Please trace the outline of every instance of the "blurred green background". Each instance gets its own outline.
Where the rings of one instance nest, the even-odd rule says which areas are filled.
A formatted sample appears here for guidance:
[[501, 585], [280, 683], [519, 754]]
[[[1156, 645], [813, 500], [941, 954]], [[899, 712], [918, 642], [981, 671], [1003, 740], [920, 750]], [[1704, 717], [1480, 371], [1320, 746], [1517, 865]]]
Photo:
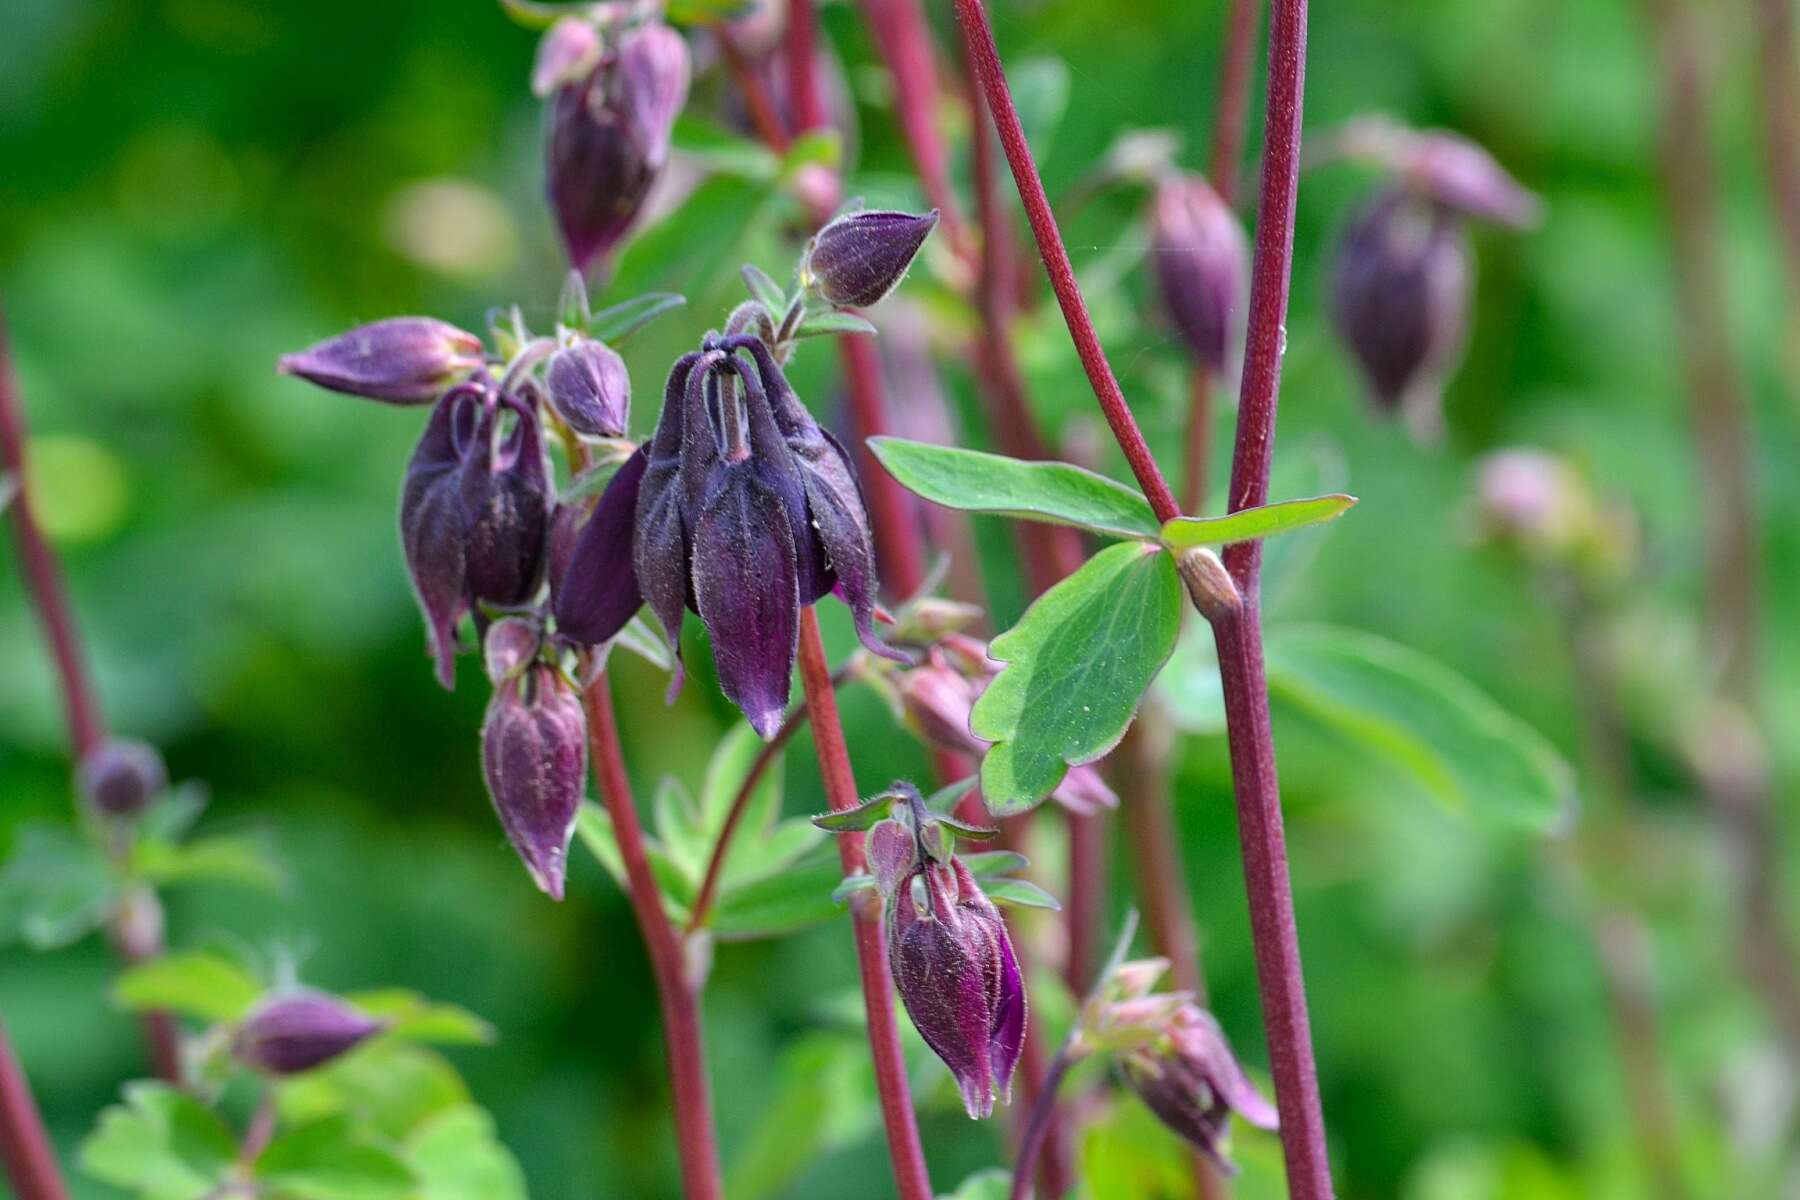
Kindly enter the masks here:
[[[292, 948], [310, 982], [341, 989], [403, 984], [468, 1006], [497, 1024], [500, 1043], [453, 1054], [542, 1199], [676, 1195], [654, 992], [627, 905], [579, 851], [566, 904], [544, 902], [507, 849], [480, 784], [476, 735], [486, 688], [466, 657], [455, 695], [432, 682], [394, 531], [399, 476], [421, 420], [275, 377], [275, 356], [380, 315], [422, 311], [480, 330], [488, 306], [515, 300], [547, 324], [562, 270], [540, 191], [540, 114], [524, 86], [535, 40], [484, 0], [5, 0], [0, 32], [0, 286], [32, 429], [33, 487], [68, 572], [110, 721], [164, 746], [174, 774], [211, 785], [210, 829], [265, 831], [294, 878], [281, 895], [195, 890], [171, 899], [171, 938]], [[1619, 887], [1650, 924], [1657, 1016], [1693, 1195], [1794, 1196], [1793, 1080], [1733, 960], [1731, 871], [1671, 731], [1703, 684], [1698, 661], [1702, 534], [1654, 148], [1659, 94], [1643, 9], [1624, 0], [1346, 0], [1314, 6], [1307, 80], [1309, 130], [1372, 110], [1474, 136], [1548, 202], [1547, 223], [1527, 235], [1475, 230], [1480, 277], [1469, 355], [1447, 388], [1447, 444], [1424, 450], [1371, 414], [1322, 314], [1331, 240], [1374, 180], [1346, 167], [1303, 180], [1277, 460], [1330, 463], [1362, 504], [1308, 547], [1269, 614], [1368, 629], [1449, 662], [1579, 762], [1581, 702], [1555, 604], [1514, 560], [1471, 544], [1467, 504], [1476, 458], [1500, 445], [1535, 443], [1567, 456], [1638, 521], [1639, 565], [1621, 605], [1628, 717], [1647, 867]], [[1445, 812], [1403, 777], [1312, 724], [1282, 716], [1277, 731], [1321, 1079], [1342, 1196], [1426, 1200], [1647, 1196], [1598, 970], [1558, 844]], [[1762, 180], [1747, 6], [1702, 6], [1715, 134], [1721, 191], [1729, 321], [1754, 414], [1753, 464], [1766, 560], [1761, 660], [1780, 819], [1793, 824], [1800, 742], [1800, 512], [1793, 322]], [[855, 964], [841, 922], [782, 942], [720, 947], [705, 1007], [726, 1162], [804, 1142], [771, 1118], [826, 1130], [819, 1152], [742, 1195], [887, 1196], [885, 1148], [864, 1122], [861, 1077], [781, 1091], [808, 1066], [788, 1048], [844, 1043]], [[1039, 153], [1052, 195], [1065, 194], [1126, 127], [1178, 128], [1187, 166], [1205, 161], [1222, 3], [996, 3], [1001, 50], [1031, 84]], [[142, 1065], [131, 1021], [106, 1003], [111, 957], [95, 939], [52, 955], [0, 949], [0, 1005], [65, 1151]], [[686, 291], [691, 303], [628, 346], [642, 430], [670, 358], [724, 316], [745, 257], [785, 274], [797, 209], [767, 184], [727, 178], [625, 254], [616, 299], [648, 286]], [[1183, 359], [1152, 319], [1138, 245], [1142, 192], [1120, 188], [1084, 206], [1065, 231], [1126, 389], [1166, 463], [1179, 462]], [[1248, 1063], [1266, 1075], [1222, 736], [1183, 741], [1178, 810], [1214, 1006]], [[66, 744], [49, 670], [8, 556], [0, 578], [0, 851], [19, 824], [68, 814]], [[692, 781], [732, 713], [703, 678], [666, 711], [656, 673], [633, 659], [617, 673], [626, 743], [641, 792], [668, 771]], [[854, 5], [825, 6], [861, 120], [849, 194], [916, 204], [879, 69]], [[1036, 406], [1067, 447], [1105, 444], [1086, 385], [1052, 306], [1019, 330]], [[1003, 1122], [967, 1123], [939, 1066], [920, 1062], [926, 1144], [940, 1189], [1006, 1154]], [[866, 692], [846, 702], [863, 787], [926, 771], [925, 757]], [[941, 317], [940, 362], [962, 415], [977, 411], [952, 307], [924, 271], [906, 289]], [[1005, 527], [980, 525], [1002, 626], [1020, 610]], [[830, 408], [836, 356], [821, 346], [803, 351], [795, 377], [817, 408]], [[824, 807], [804, 736], [789, 753], [789, 811]], [[1240, 1135], [1248, 1195], [1271, 1195], [1272, 1142]], [[703, 72], [690, 111], [716, 115], [721, 79]], [[1128, 903], [1121, 861], [1109, 921]], [[929, 4], [945, 48], [949, 5]]]

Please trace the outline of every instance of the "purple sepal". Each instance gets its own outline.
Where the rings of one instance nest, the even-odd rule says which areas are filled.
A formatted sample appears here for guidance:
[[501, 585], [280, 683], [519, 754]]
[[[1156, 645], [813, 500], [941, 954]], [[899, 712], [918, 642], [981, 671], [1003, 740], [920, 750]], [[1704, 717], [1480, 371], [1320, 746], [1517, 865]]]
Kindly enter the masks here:
[[483, 348], [480, 338], [441, 321], [422, 317], [398, 317], [365, 325], [278, 360], [278, 371], [335, 391], [402, 405], [428, 404], [453, 380], [483, 365]]
[[554, 900], [563, 898], [567, 850], [578, 816], [586, 779], [586, 724], [579, 696], [554, 667], [539, 665], [498, 686], [489, 705], [482, 732], [482, 759], [488, 790], [504, 830], [537, 886]]
[[236, 1057], [244, 1064], [271, 1075], [288, 1077], [329, 1063], [379, 1031], [384, 1025], [334, 996], [312, 991], [296, 991], [270, 997], [259, 1004], [239, 1026], [232, 1046]]

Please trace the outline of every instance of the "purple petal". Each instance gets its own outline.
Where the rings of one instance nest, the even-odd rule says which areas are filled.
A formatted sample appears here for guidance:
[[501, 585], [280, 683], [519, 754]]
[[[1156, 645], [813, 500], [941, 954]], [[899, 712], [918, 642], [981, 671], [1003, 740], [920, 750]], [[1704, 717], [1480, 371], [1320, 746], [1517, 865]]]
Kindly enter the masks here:
[[993, 1015], [988, 977], [962, 937], [940, 920], [921, 916], [904, 883], [897, 901], [890, 947], [890, 964], [895, 984], [914, 1026], [955, 1077], [969, 1116], [977, 1120], [991, 1115], [993, 1104], [993, 1063], [990, 1042]]
[[401, 316], [362, 326], [279, 360], [277, 370], [334, 391], [399, 404], [427, 404], [437, 397], [454, 377], [481, 367], [483, 346], [479, 337], [432, 318]]
[[436, 406], [408, 466], [401, 500], [400, 519], [403, 548], [411, 584], [427, 623], [429, 646], [441, 684], [448, 689], [454, 686], [455, 628], [469, 608], [465, 583], [464, 525], [457, 478], [458, 463], [456, 427], [474, 401], [472, 390], [459, 388], [446, 395]]
[[776, 493], [749, 470], [738, 469], [707, 499], [694, 531], [692, 558], [693, 582], [699, 611], [711, 637], [721, 687], [764, 739], [774, 736], [785, 719], [798, 640], [798, 597], [795, 554], [783, 507]]
[[554, 668], [541, 666], [498, 687], [490, 704], [482, 735], [484, 773], [491, 797], [506, 834], [539, 888], [556, 901], [563, 897], [567, 848], [573, 833], [586, 781], [586, 725], [579, 699]]
[[1021, 1053], [1026, 1021], [1027, 1004], [1021, 973], [1004, 922], [996, 919], [1001, 968], [999, 993], [994, 1016], [990, 1050], [994, 1079], [1004, 1102], [1010, 1103], [1011, 1081]]
[[597, 645], [615, 636], [643, 604], [632, 552], [639, 493], [649, 457], [641, 447], [627, 459], [605, 488], [593, 514], [580, 533], [567, 571], [553, 600], [558, 631], [581, 642]]

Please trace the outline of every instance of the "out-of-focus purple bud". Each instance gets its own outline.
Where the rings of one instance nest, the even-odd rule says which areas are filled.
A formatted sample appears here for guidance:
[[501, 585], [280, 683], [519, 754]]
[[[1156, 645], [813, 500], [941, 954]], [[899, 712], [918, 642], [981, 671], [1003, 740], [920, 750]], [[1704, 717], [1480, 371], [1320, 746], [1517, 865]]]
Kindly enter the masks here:
[[505, 617], [491, 624], [483, 640], [484, 667], [489, 678], [496, 686], [519, 675], [536, 660], [542, 641], [542, 631], [535, 621], [522, 617]]
[[630, 402], [630, 377], [623, 360], [612, 348], [597, 340], [584, 340], [574, 345], [562, 348], [550, 359], [546, 372], [549, 399], [557, 414], [577, 433], [597, 437], [621, 437], [628, 427]]
[[589, 22], [569, 16], [557, 21], [545, 34], [538, 47], [531, 74], [531, 91], [540, 99], [547, 97], [558, 88], [587, 76], [599, 62], [602, 54], [602, 42], [597, 29]]
[[484, 396], [482, 387], [471, 383], [451, 390], [437, 404], [409, 463], [402, 493], [400, 516], [402, 542], [411, 583], [426, 621], [430, 648], [440, 682], [447, 688], [453, 687], [457, 624], [470, 608], [465, 582], [464, 527], [459, 478], [464, 452], [474, 440]]
[[939, 221], [936, 209], [922, 215], [891, 211], [856, 212], [837, 218], [820, 230], [809, 246], [801, 271], [802, 280], [836, 308], [867, 308], [881, 301], [903, 278], [922, 245]]
[[267, 998], [240, 1024], [234, 1043], [234, 1054], [243, 1064], [273, 1076], [290, 1076], [330, 1063], [383, 1028], [383, 1024], [335, 997], [314, 991], [295, 991]]
[[496, 687], [482, 731], [482, 760], [488, 789], [505, 832], [539, 888], [556, 901], [563, 897], [567, 850], [576, 822], [586, 779], [586, 725], [579, 696], [554, 667], [538, 665]]
[[399, 404], [426, 404], [436, 398], [450, 382], [483, 364], [481, 339], [436, 319], [401, 316], [362, 326], [278, 361], [278, 370], [334, 391]]
[[1485, 457], [1478, 466], [1477, 497], [1482, 518], [1496, 534], [1534, 546], [1552, 549], [1565, 546], [1584, 531], [1591, 514], [1586, 490], [1571, 468], [1561, 460], [1543, 451], [1518, 448], [1495, 452]]
[[626, 33], [587, 77], [560, 87], [552, 98], [548, 147], [548, 193], [573, 265], [583, 272], [618, 243], [638, 214], [651, 187], [667, 160], [672, 123], [686, 99], [690, 68], [685, 41], [665, 25], [651, 23]]
[[1022, 1044], [1026, 1015], [1026, 999], [1017, 962], [1003, 919], [962, 863], [953, 857], [948, 863], [924, 859], [897, 880], [886, 899], [890, 970], [909, 1016], [928, 1045], [951, 1068], [971, 1119], [990, 1116], [996, 1095], [1005, 1103]]
[[1397, 190], [1379, 195], [1350, 225], [1337, 252], [1331, 287], [1331, 314], [1338, 333], [1362, 369], [1374, 402], [1386, 412], [1407, 407], [1413, 415], [1435, 417], [1438, 388], [1458, 357], [1463, 344], [1473, 265], [1460, 219], [1438, 205], [1418, 201]]
[[1201, 176], [1189, 174], [1167, 178], [1156, 190], [1150, 212], [1150, 256], [1167, 320], [1194, 356], [1218, 381], [1227, 378], [1238, 355], [1247, 308], [1248, 243], [1239, 221]]
[[1399, 166], [1413, 186], [1438, 202], [1464, 214], [1519, 229], [1531, 228], [1542, 219], [1543, 206], [1538, 197], [1518, 183], [1485, 149], [1461, 135], [1446, 131], [1429, 131], [1417, 135], [1402, 154]]
[[[536, 412], [532, 406], [509, 396], [484, 408], [470, 443], [465, 447], [460, 477], [466, 583], [470, 597], [505, 607], [530, 602], [543, 579], [552, 499], [549, 469]], [[508, 412], [516, 419], [509, 433], [504, 427]]]
[[137, 740], [113, 738], [107, 740], [83, 757], [77, 770], [77, 789], [84, 801], [95, 810], [111, 816], [125, 817], [137, 814], [168, 785], [167, 771], [161, 756], [153, 746]]
[[1276, 1110], [1247, 1080], [1215, 1019], [1194, 1004], [1186, 1002], [1177, 1009], [1162, 1035], [1121, 1055], [1121, 1067], [1128, 1084], [1167, 1127], [1197, 1148], [1228, 1174], [1236, 1170], [1225, 1156], [1224, 1142], [1233, 1112], [1257, 1127], [1273, 1130], [1279, 1125]]

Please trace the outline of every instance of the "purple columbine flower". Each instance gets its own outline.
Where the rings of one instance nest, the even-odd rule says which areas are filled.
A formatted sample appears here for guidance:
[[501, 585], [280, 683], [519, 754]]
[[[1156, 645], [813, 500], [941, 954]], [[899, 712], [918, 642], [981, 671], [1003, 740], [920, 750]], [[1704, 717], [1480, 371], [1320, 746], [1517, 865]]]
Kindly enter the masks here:
[[[554, 603], [559, 632], [580, 642], [601, 643], [615, 636], [641, 604], [647, 603], [677, 648], [684, 609], [697, 612], [709, 631], [722, 689], [763, 737], [773, 736], [784, 718], [797, 646], [799, 608], [835, 590], [852, 609], [860, 636], [873, 651], [894, 656], [875, 636], [872, 625], [876, 580], [868, 523], [847, 452], [806, 413], [764, 343], [749, 337], [710, 342], [708, 349], [682, 357], [670, 374], [656, 434], [613, 477], [579, 538]], [[672, 695], [683, 678], [678, 664]]]
[[1156, 190], [1150, 212], [1150, 256], [1167, 321], [1185, 343], [1191, 354], [1218, 380], [1226, 380], [1238, 355], [1247, 309], [1249, 251], [1246, 236], [1236, 217], [1200, 175], [1187, 174], [1167, 178]]
[[895, 211], [862, 211], [838, 217], [819, 231], [808, 247], [802, 267], [801, 277], [835, 308], [867, 308], [879, 302], [901, 281], [927, 237], [936, 226], [940, 215], [935, 208], [923, 216]]
[[457, 623], [479, 601], [510, 607], [528, 602], [539, 589], [544, 570], [551, 504], [549, 469], [535, 409], [516, 397], [500, 395], [491, 384], [470, 382], [452, 389], [437, 403], [407, 469], [400, 514], [403, 547], [413, 588], [425, 617], [438, 676], [446, 688], [453, 686]]
[[99, 812], [116, 817], [129, 817], [141, 812], [151, 800], [166, 789], [169, 778], [162, 758], [155, 748], [141, 741], [115, 738], [106, 741], [82, 758], [77, 771], [77, 790], [86, 803]]
[[482, 366], [483, 348], [480, 338], [441, 321], [423, 317], [398, 317], [362, 326], [297, 353], [283, 356], [278, 363], [278, 372], [299, 377], [330, 390], [402, 405], [426, 404], [439, 396], [452, 380]]
[[556, 413], [578, 434], [596, 437], [622, 437], [628, 426], [631, 394], [629, 374], [622, 358], [611, 348], [600, 341], [585, 339], [557, 351], [549, 361], [545, 374], [549, 400]]
[[498, 684], [489, 705], [482, 732], [482, 762], [488, 790], [506, 834], [538, 887], [555, 900], [563, 898], [567, 851], [575, 826], [586, 781], [586, 724], [579, 696], [555, 667], [540, 663]]
[[1383, 192], [1353, 220], [1338, 249], [1331, 285], [1331, 314], [1340, 336], [1360, 365], [1375, 404], [1385, 412], [1406, 408], [1413, 414], [1435, 422], [1438, 389], [1463, 346], [1473, 265], [1461, 219], [1440, 205], [1415, 199], [1399, 188]]
[[1202, 1152], [1227, 1174], [1235, 1173], [1235, 1167], [1224, 1155], [1224, 1143], [1231, 1115], [1235, 1113], [1259, 1128], [1272, 1130], [1278, 1127], [1277, 1111], [1247, 1080], [1215, 1019], [1189, 1000], [1176, 1007], [1159, 1036], [1122, 1054], [1119, 1067], [1131, 1088], [1167, 1127]]
[[971, 1119], [991, 1116], [996, 1096], [1007, 1103], [1025, 1029], [1026, 1000], [1020, 969], [1002, 916], [954, 853], [938, 858], [928, 851], [918, 831], [899, 820], [888, 819], [874, 826], [867, 835], [867, 856], [882, 896], [891, 973], [911, 1021], [931, 1048], [952, 1071]]
[[548, 191], [572, 264], [582, 273], [618, 243], [637, 216], [650, 189], [667, 161], [673, 121], [685, 102], [690, 76], [689, 53], [680, 35], [661, 23], [647, 23], [625, 33], [589, 73], [557, 88], [552, 98], [548, 144]]
[[300, 990], [272, 996], [260, 1003], [239, 1026], [233, 1044], [234, 1055], [244, 1064], [273, 1076], [290, 1076], [328, 1064], [382, 1029], [383, 1024], [334, 996], [309, 990]]
[[558, 88], [578, 81], [590, 74], [602, 59], [603, 45], [599, 31], [588, 21], [573, 17], [566, 17], [556, 21], [540, 41], [532, 69], [531, 88], [533, 95], [541, 99], [546, 98]]

